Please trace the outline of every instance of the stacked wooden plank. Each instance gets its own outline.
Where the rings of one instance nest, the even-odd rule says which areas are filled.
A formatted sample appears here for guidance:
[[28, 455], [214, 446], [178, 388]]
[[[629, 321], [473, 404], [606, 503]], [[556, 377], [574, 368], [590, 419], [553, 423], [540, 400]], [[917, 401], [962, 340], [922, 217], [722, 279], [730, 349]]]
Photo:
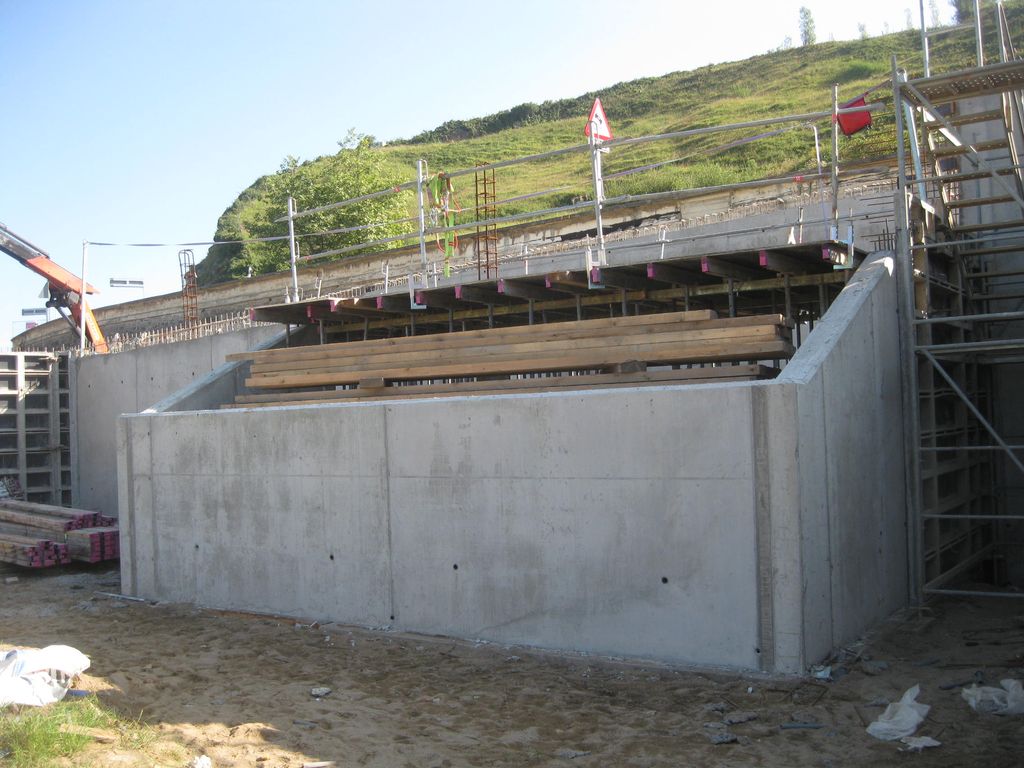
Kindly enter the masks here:
[[7, 533], [0, 533], [0, 560], [8, 563], [31, 568], [49, 567], [61, 564], [71, 563], [67, 545], [34, 536], [23, 536]]
[[789, 326], [781, 315], [718, 318], [713, 311], [703, 310], [491, 329], [270, 350], [232, 355], [228, 359], [253, 361], [246, 386], [257, 392], [238, 396], [230, 408], [377, 399], [547, 391], [568, 388], [622, 387], [672, 383], [734, 381], [770, 377], [775, 371], [757, 361], [788, 359], [793, 353]]
[[94, 562], [119, 558], [119, 532], [114, 520], [98, 512], [6, 499], [0, 501], [0, 560], [30, 567], [42, 567], [75, 561]]
[[86, 528], [75, 530], [69, 530], [65, 536], [71, 558], [76, 561], [87, 562], [96, 562], [119, 559], [119, 529], [115, 526], [106, 526], [102, 527]]

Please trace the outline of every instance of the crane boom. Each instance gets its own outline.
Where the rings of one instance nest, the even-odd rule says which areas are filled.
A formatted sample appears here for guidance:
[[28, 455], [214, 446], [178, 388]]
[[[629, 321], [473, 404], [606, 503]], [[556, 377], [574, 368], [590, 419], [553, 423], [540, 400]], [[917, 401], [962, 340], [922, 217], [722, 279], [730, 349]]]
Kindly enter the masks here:
[[64, 309], [72, 315], [70, 321], [77, 331], [84, 324], [86, 334], [97, 353], [108, 353], [108, 346], [97, 321], [84, 298], [84, 294], [99, 293], [94, 287], [85, 282], [83, 291], [83, 280], [54, 262], [45, 251], [0, 224], [0, 250], [6, 253], [27, 268], [46, 279], [49, 285], [50, 295], [46, 305], [54, 307], [67, 319]]

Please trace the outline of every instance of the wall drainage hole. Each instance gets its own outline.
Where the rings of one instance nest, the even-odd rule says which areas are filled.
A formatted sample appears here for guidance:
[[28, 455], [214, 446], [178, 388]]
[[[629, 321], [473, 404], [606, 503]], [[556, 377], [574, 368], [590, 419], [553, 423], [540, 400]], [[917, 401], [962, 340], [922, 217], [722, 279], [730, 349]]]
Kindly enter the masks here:
[[661, 583], [663, 584], [667, 584], [668, 582], [668, 578], [666, 577], [662, 577], [661, 579]]
[[335, 558], [333, 554], [330, 554], [329, 557], [329, 558], [332, 562]]
[[453, 564], [453, 570], [458, 570], [459, 567], [458, 564]]

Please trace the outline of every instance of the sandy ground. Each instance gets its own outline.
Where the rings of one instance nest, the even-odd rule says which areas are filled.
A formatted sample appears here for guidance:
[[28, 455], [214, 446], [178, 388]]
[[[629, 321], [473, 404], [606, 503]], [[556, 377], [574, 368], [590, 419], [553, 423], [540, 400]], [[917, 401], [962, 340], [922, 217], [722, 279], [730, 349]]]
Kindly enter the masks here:
[[[181, 756], [209, 755], [215, 766], [298, 766], [318, 761], [335, 761], [337, 766], [405, 766], [423, 768], [462, 766], [821, 766], [906, 765], [999, 767], [1024, 765], [1024, 717], [981, 716], [970, 710], [953, 684], [972, 679], [979, 670], [987, 683], [1024, 675], [1024, 600], [946, 601], [891, 619], [864, 642], [851, 645], [835, 666], [837, 680], [781, 679], [694, 671], [456, 641], [202, 610], [188, 606], [126, 602], [95, 594], [118, 591], [117, 571], [82, 568], [56, 574], [0, 573], [0, 649], [63, 643], [79, 648], [91, 658], [92, 666], [78, 685], [129, 716], [140, 714], [158, 730], [158, 741], [182, 744]], [[864, 727], [914, 683], [922, 685], [919, 700], [933, 707], [917, 734], [935, 737], [943, 746], [918, 753], [868, 736]], [[96, 744], [77, 764], [153, 765], [156, 748], [143, 755]], [[713, 744], [710, 738], [724, 732], [737, 736], [735, 743]], [[748, 721], [723, 727], [723, 720], [739, 713]], [[332, 689], [319, 700], [310, 694], [317, 685]]]

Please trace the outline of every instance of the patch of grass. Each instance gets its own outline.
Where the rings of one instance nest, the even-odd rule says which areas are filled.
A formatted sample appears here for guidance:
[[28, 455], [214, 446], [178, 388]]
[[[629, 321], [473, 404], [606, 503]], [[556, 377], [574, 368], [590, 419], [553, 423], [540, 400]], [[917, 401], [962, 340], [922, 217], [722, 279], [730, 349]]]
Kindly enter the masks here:
[[5, 768], [43, 768], [54, 765], [58, 760], [72, 757], [80, 753], [96, 739], [91, 732], [100, 732], [113, 738], [112, 746], [130, 750], [144, 750], [155, 740], [155, 733], [139, 720], [127, 719], [90, 697], [83, 700], [66, 700], [43, 708], [23, 707], [19, 712], [7, 711], [0, 714], [0, 754], [9, 753], [2, 761]]

